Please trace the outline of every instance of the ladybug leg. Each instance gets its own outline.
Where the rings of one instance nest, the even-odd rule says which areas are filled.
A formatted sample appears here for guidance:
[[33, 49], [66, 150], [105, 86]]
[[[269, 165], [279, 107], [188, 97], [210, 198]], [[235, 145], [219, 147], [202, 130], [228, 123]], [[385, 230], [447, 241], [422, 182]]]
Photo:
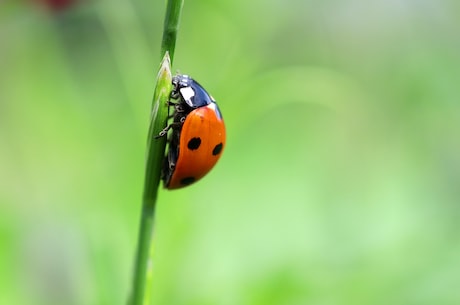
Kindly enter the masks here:
[[178, 135], [179, 134], [171, 134], [167, 141], [169, 145], [166, 156], [165, 156], [162, 167], [161, 178], [163, 181], [165, 186], [167, 186], [168, 185], [174, 171], [176, 165], [176, 161], [178, 157], [179, 152], [178, 151], [178, 143], [180, 139]]
[[178, 90], [176, 89], [178, 88], [174, 88], [171, 92], [170, 97], [174, 99], [178, 99], [180, 95]]
[[176, 103], [171, 101], [168, 101], [168, 105], [174, 107], [175, 112], [181, 113], [185, 112], [184, 108], [182, 107], [180, 103]]
[[170, 114], [169, 113], [167, 118], [169, 119], [173, 118], [177, 115], [181, 113], [184, 113], [185, 111], [182, 107], [181, 105], [177, 104], [171, 103], [171, 105], [174, 105], [175, 109], [174, 113]]
[[171, 157], [169, 153], [168, 154], [165, 158], [164, 158], [162, 171], [161, 174], [161, 179], [165, 182], [163, 183], [167, 184], [171, 178], [171, 174], [175, 167], [175, 164], [171, 162]]
[[168, 120], [173, 118], [176, 114], [178, 107], [179, 107], [178, 104], [170, 101], [168, 101], [168, 105], [169, 107], [173, 107], [174, 105], [175, 109], [175, 113], [174, 111], [171, 115], [169, 112], [169, 108], [168, 111], [168, 116], [167, 118]]
[[159, 134], [155, 136], [155, 140], [156, 139], [166, 136], [168, 132], [171, 127], [171, 125], [166, 126], [162, 131], [161, 130]]
[[181, 105], [179, 104], [181, 103], [175, 103], [171, 101], [167, 101], [169, 106], [174, 106], [175, 110], [172, 114], [168, 114], [167, 120], [174, 118], [176, 120], [175, 121], [164, 128], [155, 138], [156, 139], [166, 136], [168, 132], [171, 128], [180, 128], [184, 122], [185, 121], [185, 117], [183, 114], [185, 111]]
[[178, 79], [174, 77], [172, 81], [172, 83], [174, 87], [171, 92], [170, 95], [170, 97], [174, 99], [178, 99], [180, 95], [179, 90], [180, 85]]
[[171, 128], [180, 128], [185, 120], [185, 116], [182, 116], [178, 122], [174, 122], [165, 127], [155, 138], [156, 139], [166, 136], [168, 132]]
[[174, 107], [174, 111], [173, 114], [169, 114], [169, 108], [168, 111], [168, 119], [170, 119], [174, 117], [177, 113], [184, 113], [185, 111], [181, 105], [180, 103], [176, 103], [169, 100], [168, 102], [168, 106], [170, 107]]
[[174, 170], [175, 166], [176, 165], [174, 160], [178, 158], [177, 157], [175, 153], [170, 151], [167, 158], [167, 166], [170, 171]]
[[177, 125], [177, 123], [172, 123], [167, 126], [161, 131], [160, 132], [156, 137], [155, 135], [155, 139], [156, 139], [166, 136], [168, 132], [171, 128], [174, 128], [174, 125]]

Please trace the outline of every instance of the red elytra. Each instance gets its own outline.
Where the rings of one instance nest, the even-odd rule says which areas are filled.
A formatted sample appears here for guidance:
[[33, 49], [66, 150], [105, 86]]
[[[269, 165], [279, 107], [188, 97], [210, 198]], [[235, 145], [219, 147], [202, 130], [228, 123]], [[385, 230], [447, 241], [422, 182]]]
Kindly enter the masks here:
[[182, 127], [180, 138], [179, 152], [174, 171], [167, 187], [169, 189], [174, 189], [186, 186], [200, 179], [204, 176], [212, 169], [219, 159], [222, 153], [225, 144], [226, 136], [225, 126], [222, 119], [216, 115], [216, 111], [210, 105], [193, 110], [187, 117]]

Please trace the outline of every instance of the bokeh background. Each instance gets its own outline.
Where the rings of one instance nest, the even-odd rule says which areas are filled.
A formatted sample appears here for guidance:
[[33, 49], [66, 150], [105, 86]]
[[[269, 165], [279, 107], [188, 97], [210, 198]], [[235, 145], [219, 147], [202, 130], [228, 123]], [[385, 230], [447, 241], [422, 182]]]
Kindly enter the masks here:
[[[221, 161], [203, 181], [184, 190], [160, 192], [155, 235], [156, 240], [154, 305], [334, 305], [357, 304], [460, 305], [460, 4], [457, 0], [347, 1], [270, 0], [266, 1], [185, 0], [173, 69], [194, 76], [218, 101], [228, 129], [228, 143]], [[165, 1], [25, 0], [0, 2], [0, 303], [50, 305], [125, 304], [129, 293], [139, 219], [149, 112], [158, 63]]]

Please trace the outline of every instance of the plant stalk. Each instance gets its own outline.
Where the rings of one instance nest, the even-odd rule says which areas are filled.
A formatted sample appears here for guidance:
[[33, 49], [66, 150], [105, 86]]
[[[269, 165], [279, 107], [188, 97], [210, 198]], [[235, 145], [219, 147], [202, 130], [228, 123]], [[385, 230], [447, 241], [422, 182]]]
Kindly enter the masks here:
[[148, 305], [152, 303], [153, 261], [153, 234], [155, 219], [155, 214], [157, 203], [157, 197], [163, 162], [165, 155], [166, 141], [165, 137], [159, 138], [155, 138], [167, 124], [168, 110], [168, 102], [172, 88], [171, 62], [173, 60], [179, 20], [181, 11], [183, 4], [183, 0], [168, 0], [165, 19], [161, 49], [161, 53], [162, 59], [157, 79], [151, 111], [151, 117], [147, 143], [144, 190], [142, 201], [141, 217], [139, 230], [137, 251], [132, 286], [132, 290], [129, 304], [134, 305]]
[[168, 51], [170, 56], [172, 66], [174, 58], [174, 54], [177, 35], [182, 7], [183, 7], [184, 0], [168, 0], [165, 19], [164, 24], [162, 41], [161, 52], [161, 57]]

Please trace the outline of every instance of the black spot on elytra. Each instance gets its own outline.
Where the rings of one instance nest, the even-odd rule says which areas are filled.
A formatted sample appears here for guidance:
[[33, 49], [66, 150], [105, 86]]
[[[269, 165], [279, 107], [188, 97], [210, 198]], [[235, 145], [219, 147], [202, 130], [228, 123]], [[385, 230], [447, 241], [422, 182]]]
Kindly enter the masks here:
[[212, 152], [212, 153], [214, 156], [219, 154], [222, 151], [223, 145], [224, 144], [220, 143], [219, 144], [215, 146]]
[[188, 185], [194, 182], [195, 180], [195, 178], [193, 177], [187, 177], [182, 179], [181, 179], [180, 183], [183, 185]]
[[199, 137], [195, 137], [195, 138], [190, 139], [187, 145], [187, 146], [190, 150], [194, 150], [198, 149], [201, 144], [201, 139]]

